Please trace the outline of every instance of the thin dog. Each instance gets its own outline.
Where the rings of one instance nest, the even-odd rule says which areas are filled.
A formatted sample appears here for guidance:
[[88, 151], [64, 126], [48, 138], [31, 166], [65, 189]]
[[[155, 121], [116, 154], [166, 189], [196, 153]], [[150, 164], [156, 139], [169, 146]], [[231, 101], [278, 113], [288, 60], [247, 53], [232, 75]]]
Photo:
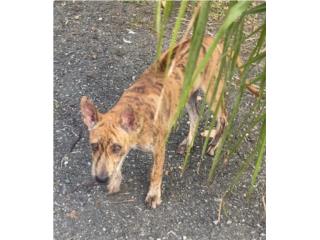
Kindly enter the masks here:
[[[166, 147], [165, 143], [166, 137], [169, 132], [169, 125], [175, 114], [183, 86], [185, 68], [188, 58], [190, 43], [190, 39], [181, 42], [174, 48], [171, 57], [172, 67], [169, 76], [165, 78], [165, 67], [167, 63], [168, 51], [164, 52], [158, 60], [148, 68], [132, 86], [125, 90], [118, 102], [106, 113], [100, 113], [89, 98], [84, 96], [81, 99], [80, 106], [83, 120], [89, 131], [89, 139], [92, 150], [92, 175], [98, 182], [108, 182], [107, 189], [109, 194], [119, 192], [122, 179], [121, 169], [125, 158], [131, 149], [138, 149], [152, 153], [154, 162], [151, 170], [149, 190], [145, 200], [147, 205], [153, 209], [161, 204], [161, 189]], [[190, 127], [188, 136], [181, 142], [178, 148], [178, 153], [183, 153], [192, 140], [196, 122], [199, 118], [196, 106], [197, 89], [208, 92], [205, 100], [209, 103], [213, 94], [215, 85], [212, 81], [218, 73], [221, 54], [222, 45], [220, 44], [213, 53], [205, 69], [195, 81], [186, 107], [190, 120]], [[227, 123], [227, 115], [224, 102], [218, 103], [223, 91], [224, 82], [222, 78], [218, 85], [216, 94], [210, 107], [213, 112], [217, 107], [217, 124], [214, 130], [215, 135], [208, 147], [208, 152], [212, 155], [219, 144], [221, 136]], [[202, 60], [213, 40], [213, 37], [205, 36], [199, 54], [198, 63]]]

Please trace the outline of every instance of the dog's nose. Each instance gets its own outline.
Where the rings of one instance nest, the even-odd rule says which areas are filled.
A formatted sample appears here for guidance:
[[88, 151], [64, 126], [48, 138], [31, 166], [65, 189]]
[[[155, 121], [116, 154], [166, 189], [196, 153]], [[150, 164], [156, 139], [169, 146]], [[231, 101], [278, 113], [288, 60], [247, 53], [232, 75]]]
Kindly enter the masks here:
[[102, 176], [104, 177], [98, 176], [96, 176], [95, 179], [97, 182], [102, 183], [106, 183], [107, 181], [108, 177]]

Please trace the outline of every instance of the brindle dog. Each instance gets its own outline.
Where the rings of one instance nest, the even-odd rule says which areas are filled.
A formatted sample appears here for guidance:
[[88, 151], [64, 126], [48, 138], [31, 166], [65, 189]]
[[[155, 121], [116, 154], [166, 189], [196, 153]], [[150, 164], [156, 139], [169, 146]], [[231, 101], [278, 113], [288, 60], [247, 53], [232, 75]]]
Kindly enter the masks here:
[[[165, 67], [168, 55], [168, 51], [161, 55], [160, 60], [151, 65], [132, 86], [125, 90], [118, 102], [106, 113], [100, 113], [89, 98], [85, 96], [81, 98], [81, 111], [84, 123], [88, 127], [92, 152], [92, 174], [98, 182], [105, 182], [109, 179], [107, 187], [108, 193], [115, 193], [119, 191], [122, 178], [121, 169], [124, 160], [130, 149], [136, 148], [153, 153], [154, 162], [151, 171], [149, 190], [145, 200], [148, 206], [155, 208], [161, 203], [161, 188], [164, 162], [165, 158], [165, 140], [169, 130], [169, 123], [175, 114], [183, 85], [185, 68], [188, 58], [190, 40], [184, 40], [174, 48], [172, 56], [172, 67], [169, 75], [165, 80]], [[206, 102], [210, 102], [214, 89], [214, 83], [209, 84], [218, 73], [222, 47], [221, 43], [216, 49], [202, 74], [198, 77], [194, 84], [186, 107], [190, 120], [190, 127], [188, 136], [182, 141], [178, 148], [178, 153], [183, 153], [192, 139], [195, 126], [198, 116], [196, 105], [196, 92], [199, 88], [204, 92], [208, 91]], [[215, 135], [209, 145], [208, 152], [212, 155], [219, 144], [220, 137], [227, 123], [227, 116], [224, 103], [218, 105], [217, 118], [217, 125], [214, 130]], [[202, 60], [213, 40], [213, 37], [205, 37], [201, 47], [198, 62]], [[224, 81], [220, 80], [215, 98], [211, 106], [211, 110], [215, 109], [223, 91]]]

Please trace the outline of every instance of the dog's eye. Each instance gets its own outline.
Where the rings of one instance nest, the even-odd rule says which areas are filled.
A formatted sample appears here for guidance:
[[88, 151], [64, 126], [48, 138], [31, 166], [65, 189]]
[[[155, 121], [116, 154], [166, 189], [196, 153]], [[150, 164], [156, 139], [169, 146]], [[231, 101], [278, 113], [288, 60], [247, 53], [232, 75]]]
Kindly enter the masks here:
[[99, 147], [98, 143], [94, 143], [92, 144], [91, 145], [92, 151], [94, 152], [98, 151]]
[[115, 154], [120, 152], [120, 151], [122, 147], [118, 144], [113, 144], [111, 148], [113, 153], [115, 153]]

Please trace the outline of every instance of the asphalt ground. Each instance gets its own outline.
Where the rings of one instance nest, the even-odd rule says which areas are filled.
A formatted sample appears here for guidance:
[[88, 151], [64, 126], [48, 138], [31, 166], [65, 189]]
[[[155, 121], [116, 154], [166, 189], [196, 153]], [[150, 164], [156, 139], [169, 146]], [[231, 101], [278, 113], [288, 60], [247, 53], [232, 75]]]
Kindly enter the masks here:
[[[152, 3], [98, 2], [54, 2], [54, 220], [54, 239], [219, 239], [265, 239], [265, 215], [262, 198], [265, 194], [265, 168], [258, 179], [258, 186], [250, 200], [246, 200], [244, 196], [251, 179], [250, 171], [245, 174], [241, 183], [225, 202], [220, 223], [215, 223], [218, 217], [219, 200], [245, 157], [245, 151], [253, 147], [254, 139], [249, 140], [226, 165], [221, 165], [212, 186], [207, 184], [207, 174], [212, 160], [207, 156], [197, 174], [197, 170], [203, 138], [197, 136], [190, 166], [183, 176], [180, 176], [183, 157], [177, 154], [175, 150], [189, 130], [186, 115], [180, 122], [178, 130], [171, 134], [167, 147], [162, 202], [161, 206], [154, 210], [149, 209], [143, 204], [148, 188], [148, 175], [152, 160], [151, 155], [135, 150], [128, 155], [123, 167], [123, 180], [120, 193], [110, 196], [106, 195], [106, 186], [94, 182], [90, 174], [90, 160], [91, 156], [88, 140], [88, 133], [81, 120], [79, 109], [80, 96], [86, 95], [92, 98], [101, 112], [105, 112], [115, 103], [122, 93], [144, 70], [155, 58], [156, 37], [152, 29], [154, 9]], [[240, 115], [252, 102], [252, 96], [246, 93]], [[232, 100], [233, 93], [228, 97]]]

